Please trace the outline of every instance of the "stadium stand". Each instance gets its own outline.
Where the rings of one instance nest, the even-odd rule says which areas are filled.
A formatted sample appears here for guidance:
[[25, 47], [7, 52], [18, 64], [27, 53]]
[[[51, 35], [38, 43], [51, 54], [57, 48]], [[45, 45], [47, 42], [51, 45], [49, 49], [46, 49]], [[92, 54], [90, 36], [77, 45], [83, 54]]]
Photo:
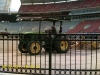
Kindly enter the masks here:
[[95, 0], [91, 6], [94, 7], [96, 7], [100, 5], [100, 0]]
[[83, 32], [85, 26], [88, 25], [90, 25], [95, 21], [91, 20], [86, 20], [84, 21], [79, 23], [77, 26], [70, 30], [65, 33], [78, 33]]
[[61, 32], [65, 33], [70, 30], [74, 28], [75, 26], [81, 22], [82, 21], [74, 21], [70, 22], [63, 22], [62, 29], [63, 27], [63, 31]]
[[27, 5], [21, 5], [20, 10], [20, 12], [24, 12]]
[[71, 3], [67, 2], [65, 3], [60, 3], [56, 10], [56, 11], [60, 11], [67, 10], [67, 9], [70, 4]]
[[28, 12], [32, 11], [37, 12], [44, 11], [42, 12], [55, 11], [66, 10], [69, 4], [68, 2], [66, 3], [59, 3], [61, 4], [57, 3], [55, 4], [51, 4], [37, 5], [21, 5], [20, 10], [19, 8], [19, 12]]
[[[12, 33], [16, 33], [29, 32], [38, 32], [39, 30], [39, 22], [37, 21], [32, 21], [34, 22], [31, 21], [29, 22], [25, 22], [11, 23], [4, 23], [0, 22], [0, 32], [4, 31], [5, 28], [9, 29], [8, 30], [8, 32]], [[62, 23], [62, 28], [63, 28], [62, 32], [64, 33], [69, 30], [73, 28], [79, 23], [82, 21], [74, 21], [72, 22], [66, 21]], [[42, 22], [41, 23], [41, 30], [39, 31], [43, 32], [48, 29], [51, 29], [51, 26], [54, 24], [52, 22], [44, 21]], [[57, 23], [56, 21], [55, 26], [57, 30], [58, 33], [60, 28], [60, 24], [58, 21]]]
[[49, 4], [44, 10], [46, 11], [44, 12], [52, 11], [56, 11], [56, 9], [59, 4]]
[[94, 33], [100, 33], [100, 25], [98, 28]]
[[25, 12], [31, 12], [35, 11], [36, 8], [37, 10], [37, 6], [32, 7], [34, 6], [32, 5], [27, 5], [25, 9]]
[[[65, 33], [99, 33], [100, 31], [100, 27], [99, 23], [100, 25], [100, 20], [87, 20], [83, 21], [79, 20], [81, 21], [77, 20], [79, 21], [73, 21], [69, 22], [71, 21], [66, 21], [62, 23], [62, 30], [63, 28], [62, 32]], [[25, 22], [11, 23], [4, 23], [0, 22], [0, 32], [4, 32], [5, 30], [3, 29], [7, 28], [10, 33], [14, 33], [29, 32], [38, 32], [39, 30], [39, 22], [37, 21], [33, 21], [35, 22]], [[41, 30], [39, 31], [43, 32], [48, 29], [51, 29], [51, 26], [54, 24], [52, 22], [44, 21], [42, 22], [41, 23]], [[55, 25], [55, 26], [57, 30], [57, 32], [59, 32], [60, 24], [58, 21]]]
[[[60, 11], [64, 11], [72, 9], [76, 9], [77, 8], [79, 10], [79, 8], [86, 8], [85, 6], [94, 7], [95, 7], [100, 4], [100, 1], [98, 0], [81, 0], [83, 1], [78, 1], [68, 2], [60, 3], [46, 4], [30, 5], [21, 5], [20, 9], [18, 10], [21, 12], [45, 12]], [[86, 33], [90, 32], [88, 33], [93, 32], [97, 32], [99, 31], [98, 27], [99, 29], [99, 20], [96, 20], [96, 22], [94, 17], [94, 20], [86, 20], [87, 19], [89, 19], [88, 15], [87, 18], [86, 18], [84, 22], [80, 20], [79, 19], [81, 18], [76, 18], [78, 19], [77, 21], [73, 21], [69, 22], [67, 21], [62, 23], [63, 33], [82, 33], [82, 32]], [[8, 31], [12, 32], [10, 33], [15, 33], [26, 32], [30, 31], [35, 32], [33, 31], [38, 31], [39, 27], [39, 22], [20, 22], [16, 23], [0, 23], [1, 30], [0, 31], [2, 31], [6, 28], [8, 28]], [[42, 22], [41, 30], [43, 33], [45, 29], [49, 29], [53, 24], [50, 22]], [[81, 11], [83, 12], [81, 13], [86, 13], [89, 11], [87, 10], [88, 11], [83, 10], [85, 11], [81, 10], [81, 9], [80, 10], [80, 12], [79, 11], [76, 12], [74, 13], [79, 13], [80, 15]], [[57, 29], [57, 31], [59, 31], [60, 23], [56, 23], [56, 25], [55, 25]], [[84, 27], [89, 27], [86, 29], [84, 29]], [[91, 9], [90, 9], [91, 11], [93, 10]], [[91, 25], [90, 26], [90, 27], [87, 26]], [[89, 12], [90, 14], [90, 11]]]
[[46, 4], [42, 4], [40, 5], [33, 5], [36, 7], [35, 12], [43, 12], [45, 8], [47, 8], [48, 5]]
[[67, 9], [69, 10], [72, 9], [79, 9], [77, 8], [81, 5], [82, 1], [74, 1], [76, 2], [71, 2], [71, 3]]
[[60, 3], [46, 4], [30, 5], [21, 5], [20, 10], [19, 8], [19, 12], [34, 12], [32, 11], [37, 12], [44, 12], [57, 11], [69, 10], [79, 8], [77, 9], [81, 8], [94, 7], [95, 7], [99, 6], [100, 2], [99, 0], [85, 0], [81, 1], [77, 1], [69, 2]]
[[78, 7], [80, 8], [84, 8], [91, 7], [91, 6], [95, 0], [83, 0], [82, 4]]
[[84, 29], [84, 33], [93, 33], [99, 28], [100, 24], [100, 20], [96, 20], [96, 22], [94, 19], [94, 21], [88, 28]]

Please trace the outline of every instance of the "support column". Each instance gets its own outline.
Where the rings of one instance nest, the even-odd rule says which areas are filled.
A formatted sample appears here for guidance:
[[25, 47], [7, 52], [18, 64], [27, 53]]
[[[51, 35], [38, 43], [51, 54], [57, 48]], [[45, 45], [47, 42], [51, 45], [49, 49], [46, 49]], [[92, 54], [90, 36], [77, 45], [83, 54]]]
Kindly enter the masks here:
[[59, 33], [63, 32], [62, 31], [62, 21], [60, 21], [60, 28]]
[[54, 21], [53, 21], [53, 25], [54, 27], [56, 22]]
[[41, 27], [41, 21], [40, 19], [39, 26], [39, 33], [40, 35]]

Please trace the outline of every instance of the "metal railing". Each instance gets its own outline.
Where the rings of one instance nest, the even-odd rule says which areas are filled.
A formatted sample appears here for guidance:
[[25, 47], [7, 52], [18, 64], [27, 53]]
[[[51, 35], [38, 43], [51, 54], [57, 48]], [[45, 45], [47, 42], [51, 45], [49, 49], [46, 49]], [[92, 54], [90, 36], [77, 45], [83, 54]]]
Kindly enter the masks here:
[[56, 74], [63, 75], [99, 75], [100, 73], [100, 51], [99, 47], [100, 41], [99, 34], [11, 34], [7, 35], [0, 35], [0, 72], [6, 73], [25, 74], [33, 74], [54, 75], [58, 75]]

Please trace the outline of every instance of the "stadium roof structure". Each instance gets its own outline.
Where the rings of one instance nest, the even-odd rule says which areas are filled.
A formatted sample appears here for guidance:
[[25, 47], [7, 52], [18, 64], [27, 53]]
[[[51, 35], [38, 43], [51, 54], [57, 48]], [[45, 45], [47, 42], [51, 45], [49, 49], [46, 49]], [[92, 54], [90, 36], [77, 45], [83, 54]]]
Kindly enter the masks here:
[[10, 7], [11, 0], [0, 0], [0, 13], [3, 12], [4, 13], [9, 11], [9, 5]]
[[58, 3], [66, 2], [73, 1], [79, 1], [77, 0], [20, 0], [22, 4], [45, 4]]

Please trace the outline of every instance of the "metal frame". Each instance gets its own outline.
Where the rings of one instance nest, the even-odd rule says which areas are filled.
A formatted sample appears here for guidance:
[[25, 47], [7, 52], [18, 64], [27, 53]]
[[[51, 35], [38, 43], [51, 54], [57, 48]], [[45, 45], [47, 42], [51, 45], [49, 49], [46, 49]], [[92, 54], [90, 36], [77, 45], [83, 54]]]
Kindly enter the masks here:
[[[52, 38], [52, 34], [31, 34], [34, 36], [43, 36], [48, 35], [49, 37], [49, 53], [45, 51], [43, 51], [38, 55], [32, 56], [27, 53], [20, 53], [17, 46], [18, 46], [19, 36], [25, 35], [27, 34], [11, 34], [7, 35], [0, 35], [4, 37], [3, 38], [1, 37], [0, 40], [0, 45], [1, 43], [0, 50], [0, 72], [4, 73], [25, 74], [34, 74], [53, 75], [51, 74], [59, 75], [57, 74], [64, 75], [73, 75], [71, 74], [80, 75], [93, 75], [99, 75], [100, 73], [99, 61], [100, 49], [97, 48], [93, 50], [92, 46], [90, 49], [91, 50], [85, 49], [82, 50], [81, 46], [78, 50], [76, 47], [76, 45], [74, 49], [71, 49], [70, 47], [69, 52], [65, 53], [61, 53], [53, 52], [52, 49], [51, 42]], [[54, 35], [65, 36], [67, 39], [64, 41], [69, 40], [70, 44], [73, 41], [77, 41], [81, 42], [80, 44], [84, 41], [86, 41], [87, 44], [89, 40], [90, 41], [90, 45], [92, 45], [92, 42], [95, 41], [97, 46], [98, 41], [100, 41], [100, 39], [98, 38], [100, 35], [98, 34], [56, 34]], [[29, 66], [30, 65], [35, 65], [34, 69], [26, 66], [22, 67], [18, 66], [19, 65], [24, 65], [22, 64], [26, 65], [25, 64]], [[88, 38], [82, 40], [81, 37], [82, 36], [88, 37]], [[37, 69], [36, 64], [39, 64], [40, 67], [38, 68]], [[42, 40], [44, 41], [48, 39], [39, 39], [42, 41]], [[2, 65], [8, 65], [8, 68], [5, 66]], [[57, 40], [55, 41], [59, 41], [61, 40]], [[14, 65], [18, 65], [17, 66], [17, 69], [16, 66]], [[37, 41], [36, 38], [35, 41]], [[9, 65], [10, 63], [10, 67]], [[11, 67], [12, 66], [14, 67]], [[4, 67], [6, 68], [3, 68]]]

